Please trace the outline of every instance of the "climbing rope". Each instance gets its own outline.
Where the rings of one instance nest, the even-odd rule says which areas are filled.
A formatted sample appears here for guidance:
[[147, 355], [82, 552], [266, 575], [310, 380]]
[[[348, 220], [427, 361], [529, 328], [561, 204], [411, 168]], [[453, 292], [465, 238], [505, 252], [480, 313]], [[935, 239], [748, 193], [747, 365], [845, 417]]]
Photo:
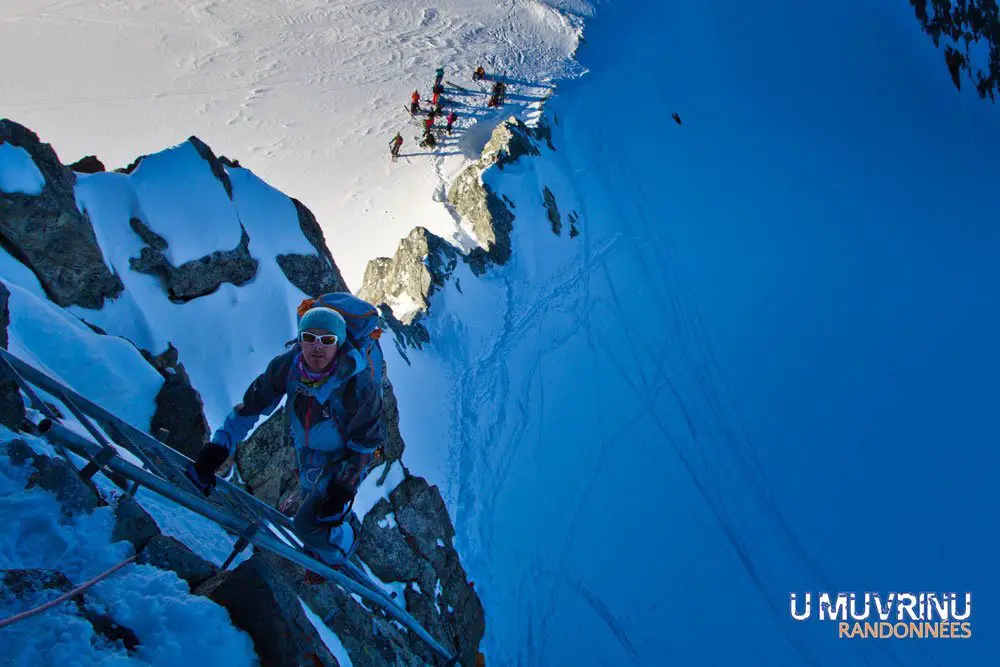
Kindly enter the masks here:
[[133, 556], [122, 561], [113, 567], [70, 591], [56, 598], [37, 607], [4, 619], [0, 621], [0, 629], [20, 621], [39, 614], [66, 601], [75, 597], [116, 572], [136, 560], [137, 556]]

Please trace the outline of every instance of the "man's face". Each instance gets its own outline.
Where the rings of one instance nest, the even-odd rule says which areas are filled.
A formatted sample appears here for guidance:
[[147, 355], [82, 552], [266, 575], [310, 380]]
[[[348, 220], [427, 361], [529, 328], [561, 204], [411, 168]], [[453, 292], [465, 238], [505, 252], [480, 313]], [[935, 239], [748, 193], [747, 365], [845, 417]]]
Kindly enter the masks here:
[[329, 343], [336, 339], [330, 332], [320, 329], [309, 329], [303, 334], [312, 334], [300, 336], [300, 340], [303, 352], [303, 357], [309, 369], [315, 372], [321, 372], [330, 366], [336, 355], [339, 345], [335, 342], [329, 345], [323, 343], [324, 341]]

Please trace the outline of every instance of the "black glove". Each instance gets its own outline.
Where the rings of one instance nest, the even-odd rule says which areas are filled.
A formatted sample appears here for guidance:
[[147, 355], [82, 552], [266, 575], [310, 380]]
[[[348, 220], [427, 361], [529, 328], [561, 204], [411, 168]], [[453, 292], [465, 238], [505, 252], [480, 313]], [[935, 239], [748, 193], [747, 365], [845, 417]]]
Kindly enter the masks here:
[[346, 516], [347, 511], [357, 492], [363, 469], [370, 457], [350, 450], [343, 457], [332, 465], [331, 477], [324, 500], [317, 509], [317, 516], [324, 517]]
[[215, 473], [224, 463], [229, 456], [229, 448], [209, 442], [203, 448], [196, 460], [185, 468], [185, 474], [205, 497], [210, 496], [216, 485], [216, 478]]

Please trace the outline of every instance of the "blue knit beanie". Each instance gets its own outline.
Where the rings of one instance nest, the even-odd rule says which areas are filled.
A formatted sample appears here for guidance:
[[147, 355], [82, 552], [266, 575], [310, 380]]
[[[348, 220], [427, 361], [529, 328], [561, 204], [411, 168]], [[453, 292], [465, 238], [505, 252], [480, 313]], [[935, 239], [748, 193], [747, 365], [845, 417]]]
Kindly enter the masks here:
[[298, 330], [299, 334], [309, 329], [315, 329], [329, 332], [337, 336], [338, 344], [342, 344], [346, 338], [346, 323], [342, 316], [336, 311], [332, 309], [324, 307], [314, 307], [306, 312], [299, 321], [298, 326]]

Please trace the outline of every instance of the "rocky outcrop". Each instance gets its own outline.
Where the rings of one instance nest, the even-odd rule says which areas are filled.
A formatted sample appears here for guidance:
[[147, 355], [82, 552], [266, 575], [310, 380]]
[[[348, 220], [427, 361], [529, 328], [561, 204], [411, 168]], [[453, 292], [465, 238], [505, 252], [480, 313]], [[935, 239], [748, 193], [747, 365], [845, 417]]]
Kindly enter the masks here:
[[168, 297], [177, 302], [183, 302], [212, 293], [222, 284], [227, 282], [239, 286], [248, 282], [255, 276], [259, 262], [251, 256], [249, 249], [250, 237], [242, 226], [241, 241], [235, 249], [224, 251], [216, 251], [209, 255], [185, 263], [178, 267], [173, 266], [164, 253], [168, 243], [136, 218], [130, 224], [135, 231], [147, 244], [140, 252], [139, 258], [130, 258], [130, 267], [135, 271], [159, 277], [163, 281]]
[[223, 186], [230, 200], [232, 200], [232, 185], [223, 163], [214, 153], [211, 148], [196, 136], [192, 136], [187, 139], [199, 154], [209, 165], [211, 171]]
[[[17, 383], [5, 373], [0, 370], [0, 423], [13, 431], [19, 430], [25, 422], [26, 416], [25, 407]], [[9, 313], [9, 300], [10, 292], [4, 283], [0, 281], [0, 347], [7, 348], [8, 340], [7, 328], [10, 322]]]
[[161, 534], [158, 526], [149, 514], [139, 504], [131, 495], [123, 494], [117, 500], [114, 507], [115, 523], [111, 538], [111, 542], [128, 541], [136, 553], [140, 553], [150, 540]]
[[30, 489], [37, 486], [54, 494], [61, 506], [63, 515], [69, 517], [78, 513], [90, 513], [104, 503], [93, 484], [80, 478], [75, 468], [63, 459], [50, 457], [35, 452], [22, 441], [15, 440], [8, 444], [8, 455], [12, 461], [19, 464], [31, 459], [35, 470], [29, 478], [25, 488]]
[[560, 215], [555, 197], [551, 191], [547, 186], [543, 186], [543, 199], [549, 221], [554, 234], [560, 235], [562, 226], [562, 220]]
[[299, 485], [294, 449], [288, 438], [284, 406], [269, 417], [236, 451], [235, 458], [239, 473], [249, 492], [272, 506], [287, 508], [287, 512], [293, 511], [294, 507], [288, 507], [288, 503], [296, 501]]
[[[404, 325], [411, 324], [416, 316], [427, 311], [431, 295], [443, 285], [458, 263], [459, 255], [454, 247], [422, 227], [416, 227], [400, 242], [393, 258], [378, 258], [367, 265], [359, 296], [372, 303], [382, 305], [383, 313], [387, 309]], [[397, 313], [392, 311], [392, 305], [401, 302], [419, 306], [418, 310]]]
[[289, 254], [279, 255], [275, 258], [287, 279], [306, 294], [314, 296], [333, 291], [349, 291], [332, 255], [326, 244], [323, 232], [311, 211], [297, 199], [291, 199], [296, 209], [300, 228], [305, 237], [316, 250], [316, 255]]
[[504, 203], [482, 179], [480, 163], [475, 163], [462, 172], [448, 190], [448, 200], [458, 213], [471, 224], [478, 240], [483, 245], [476, 248], [467, 256], [466, 260], [476, 275], [482, 275], [491, 264], [503, 264], [507, 262], [511, 254], [510, 237], [514, 216]]
[[227, 608], [234, 623], [250, 635], [263, 664], [278, 667], [298, 667], [303, 664], [333, 666], [338, 664], [302, 608], [304, 602], [339, 638], [355, 667], [416, 666], [436, 663], [424, 659], [411, 643], [409, 636], [378, 612], [373, 612], [335, 585], [305, 583], [305, 569], [262, 550], [233, 570], [210, 580], [194, 592], [203, 594]]
[[101, 308], [106, 298], [114, 298], [124, 289], [122, 282], [106, 265], [92, 226], [86, 215], [78, 210], [74, 192], [76, 175], [61, 163], [51, 146], [41, 143], [33, 132], [8, 119], [0, 119], [0, 139], [22, 148], [28, 153], [45, 179], [45, 186], [39, 195], [0, 193], [0, 242], [10, 253], [33, 271], [51, 300], [61, 306], [75, 305], [95, 309]]
[[[994, 102], [1000, 85], [1000, 10], [996, 0], [966, 0], [960, 3], [938, 0], [909, 0], [924, 31], [939, 48], [942, 35], [953, 43], [945, 46], [944, 58], [954, 84], [960, 90], [963, 73], [975, 82], [976, 91], [983, 100], [988, 96]], [[977, 67], [971, 54], [972, 48], [989, 56], [981, 59], [986, 67]]]
[[142, 550], [138, 562], [142, 564], [148, 564], [163, 569], [172, 571], [189, 584], [192, 590], [219, 572], [216, 567], [191, 551], [188, 547], [172, 536], [156, 535], [149, 540]]
[[156, 409], [150, 423], [150, 433], [157, 434], [162, 430], [166, 431], [166, 444], [191, 458], [196, 457], [209, 437], [209, 427], [204, 415], [203, 404], [200, 394], [192, 385], [185, 369], [178, 359], [178, 350], [168, 343], [168, 350], [155, 357], [143, 350], [143, 355], [162, 375], [164, 382], [155, 399]]
[[[9, 569], [0, 571], [0, 598], [26, 600], [35, 606], [76, 588], [62, 572], [45, 569]], [[83, 593], [70, 599], [70, 604], [74, 605], [76, 613], [91, 624], [96, 634], [102, 636], [112, 643], [120, 642], [130, 654], [137, 649], [140, 642], [134, 631], [113, 621], [108, 615], [93, 610], [88, 593]]]
[[478, 165], [480, 170], [485, 169], [492, 165], [496, 165], [500, 169], [526, 155], [539, 156], [540, 152], [534, 143], [535, 133], [516, 117], [511, 116], [508, 120], [498, 126], [494, 131], [482, 152]]
[[88, 174], [98, 173], [106, 171], [105, 165], [94, 155], [88, 155], [69, 165], [68, 168], [74, 172]]
[[423, 478], [408, 475], [389, 495], [389, 500], [382, 500], [365, 516], [358, 556], [367, 563], [374, 574], [385, 581], [415, 582], [417, 587], [407, 587], [405, 592], [407, 608], [428, 631], [444, 640], [448, 646], [457, 645], [463, 656], [463, 664], [473, 664], [479, 644], [485, 633], [485, 621], [482, 607], [452, 546], [454, 528], [437, 487], [429, 485]]

